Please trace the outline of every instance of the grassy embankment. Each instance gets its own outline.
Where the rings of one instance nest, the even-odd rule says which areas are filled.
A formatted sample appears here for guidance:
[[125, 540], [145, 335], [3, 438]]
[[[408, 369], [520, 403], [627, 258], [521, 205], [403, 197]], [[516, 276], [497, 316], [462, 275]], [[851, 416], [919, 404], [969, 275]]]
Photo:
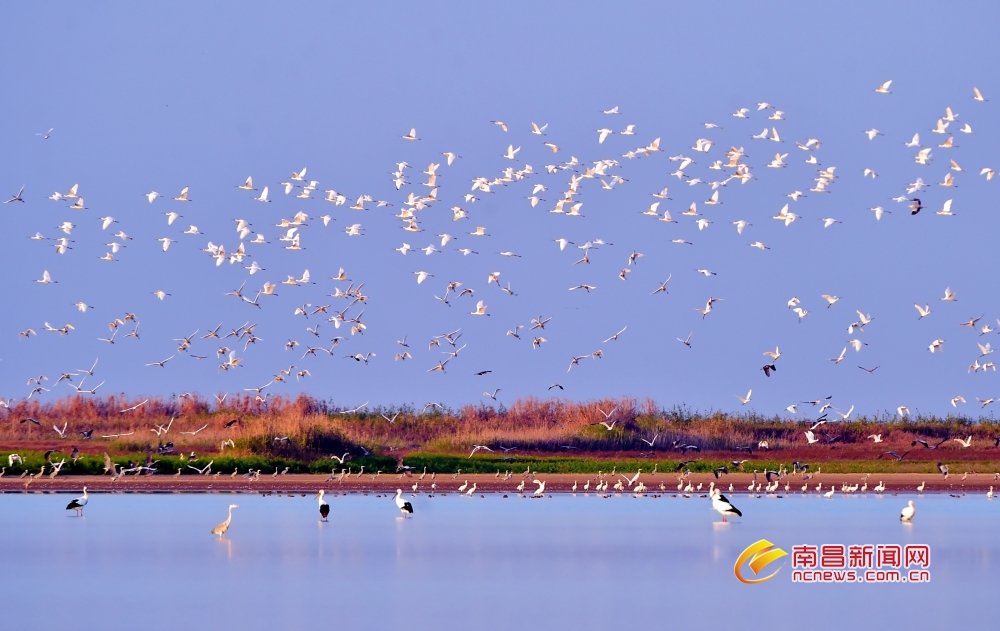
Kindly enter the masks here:
[[[302, 396], [295, 399], [271, 397], [266, 405], [250, 396], [227, 396], [220, 406], [198, 397], [150, 399], [132, 411], [121, 413], [144, 399], [75, 396], [50, 403], [20, 402], [8, 411], [0, 428], [0, 464], [6, 465], [9, 453], [18, 452], [25, 462], [7, 467], [7, 475], [40, 471], [44, 452], [52, 449], [51, 461], [67, 460], [60, 474], [102, 474], [106, 452], [120, 468], [153, 460], [159, 474], [193, 474], [212, 461], [212, 472], [245, 472], [251, 468], [270, 473], [288, 468], [288, 473], [328, 473], [342, 469], [393, 472], [402, 464], [416, 471], [493, 473], [497, 470], [594, 473], [611, 469], [671, 472], [683, 461], [691, 471], [707, 471], [735, 460], [749, 460], [743, 467], [748, 470], [789, 466], [793, 460], [807, 461], [831, 472], [936, 472], [936, 461], [961, 462], [962, 470], [991, 471], [1000, 468], [1000, 449], [995, 446], [1000, 426], [995, 420], [963, 417], [899, 419], [891, 415], [827, 423], [814, 430], [821, 442], [807, 446], [803, 433], [813, 422], [784, 418], [659, 408], [651, 401], [605, 400], [582, 403], [527, 399], [503, 408], [465, 406], [461, 409], [371, 408], [344, 415], [333, 404]], [[973, 436], [972, 447], [964, 448], [955, 439]], [[918, 439], [933, 445], [944, 441], [936, 450], [913, 444]], [[469, 457], [473, 445], [487, 445], [492, 451], [483, 449]], [[615, 422], [610, 430], [599, 422], [606, 420], [604, 412]], [[74, 464], [69, 456], [75, 446], [81, 455]], [[901, 462], [884, 453], [906, 454]], [[882, 443], [874, 443], [871, 434], [882, 434]], [[65, 438], [53, 430], [66, 426]], [[330, 458], [346, 456], [343, 464]]]

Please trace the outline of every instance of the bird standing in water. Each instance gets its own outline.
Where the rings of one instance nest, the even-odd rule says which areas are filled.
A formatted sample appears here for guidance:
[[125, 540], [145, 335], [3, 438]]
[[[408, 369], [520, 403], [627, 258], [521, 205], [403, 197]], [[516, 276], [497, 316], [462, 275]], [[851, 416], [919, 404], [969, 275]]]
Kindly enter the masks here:
[[733, 515], [742, 516], [741, 511], [731, 504], [729, 501], [718, 489], [714, 488], [714, 481], [709, 494], [713, 508], [723, 516], [723, 522], [727, 522], [727, 515]]
[[322, 488], [318, 492], [317, 499], [319, 510], [321, 517], [322, 521], [327, 521], [330, 510], [329, 504], [325, 501], [324, 496], [325, 492]]
[[413, 506], [409, 501], [405, 501], [402, 497], [402, 490], [397, 488], [395, 499], [395, 503], [396, 505], [404, 516], [412, 515], [413, 511]]
[[88, 502], [88, 496], [87, 487], [83, 486], [83, 495], [74, 499], [66, 506], [66, 510], [74, 510], [78, 516], [82, 516], [84, 508]]
[[237, 504], [229, 504], [228, 515], [225, 521], [221, 522], [212, 529], [211, 533], [222, 537], [227, 532], [230, 526], [232, 518], [232, 510], [239, 507]]

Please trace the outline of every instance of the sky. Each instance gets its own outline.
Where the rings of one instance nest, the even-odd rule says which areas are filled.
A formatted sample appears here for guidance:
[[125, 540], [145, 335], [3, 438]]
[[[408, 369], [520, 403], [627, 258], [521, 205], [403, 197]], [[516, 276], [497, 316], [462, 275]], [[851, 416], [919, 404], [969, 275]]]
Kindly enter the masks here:
[[[927, 2], [884, 2], [857, 11], [792, 2], [586, 3], [300, 3], [286, 7], [242, 2], [147, 4], [20, 3], [0, 8], [9, 30], [0, 42], [5, 116], [0, 117], [0, 196], [22, 198], [0, 206], [6, 293], [0, 320], [0, 397], [51, 401], [91, 389], [133, 397], [250, 392], [289, 396], [303, 392], [340, 406], [508, 405], [528, 397], [591, 401], [607, 397], [651, 399], [661, 407], [808, 418], [825, 396], [843, 416], [940, 415], [991, 417], [1000, 388], [990, 364], [1000, 319], [989, 237], [997, 232], [997, 179], [987, 180], [983, 168], [998, 169], [997, 52], [987, 44], [1000, 7], [980, 1], [941, 9]], [[822, 191], [811, 191], [824, 168], [835, 174]], [[255, 337], [223, 337], [249, 322]], [[220, 265], [207, 250], [209, 243], [226, 249]], [[279, 240], [292, 227], [301, 250]], [[75, 183], [84, 209], [64, 196]], [[242, 240], [235, 227], [240, 218], [250, 226]], [[267, 282], [277, 295], [254, 298]], [[278, 227], [302, 212], [302, 225]], [[110, 344], [110, 322], [124, 320]], [[28, 380], [44, 375], [43, 392]], [[255, 191], [239, 189], [249, 175]]]

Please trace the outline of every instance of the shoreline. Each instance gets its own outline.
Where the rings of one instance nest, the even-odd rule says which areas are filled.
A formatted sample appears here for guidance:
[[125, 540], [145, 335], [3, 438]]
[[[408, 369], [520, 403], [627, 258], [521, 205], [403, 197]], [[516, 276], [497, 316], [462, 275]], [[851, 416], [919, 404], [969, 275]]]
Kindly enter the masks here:
[[[519, 494], [516, 487], [524, 481], [523, 494], [530, 495], [538, 486], [532, 481], [536, 478], [545, 482], [545, 493], [572, 493], [572, 484], [577, 483], [577, 494], [585, 494], [584, 483], [590, 482], [589, 493], [598, 494], [594, 489], [599, 476], [574, 474], [515, 474], [506, 479], [492, 474], [455, 475], [450, 473], [432, 476], [393, 474], [336, 476], [308, 474], [263, 475], [251, 480], [242, 475], [235, 477], [228, 475], [153, 475], [121, 477], [115, 480], [108, 476], [71, 476], [37, 479], [14, 477], [0, 477], [0, 493], [47, 493], [78, 492], [85, 484], [91, 493], [254, 493], [259, 492], [314, 493], [321, 489], [334, 493], [392, 493], [399, 487], [407, 494], [460, 494], [459, 487], [467, 482], [468, 488], [475, 484], [477, 494]], [[938, 474], [902, 473], [869, 474], [867, 478], [867, 489], [862, 492], [866, 474], [854, 473], [822, 473], [809, 476], [796, 474], [783, 476], [774, 494], [819, 494], [834, 486], [836, 495], [842, 494], [841, 485], [859, 485], [858, 490], [849, 494], [872, 494], [879, 483], [884, 483], [884, 494], [916, 493], [919, 485], [924, 482], [924, 492], [958, 494], [987, 491], [991, 486], [1000, 491], [998, 473], [957, 474], [944, 478]], [[690, 482], [696, 495], [705, 493], [712, 481], [726, 493], [737, 495], [758, 494], [758, 490], [748, 490], [754, 474], [741, 472], [725, 475], [717, 481], [711, 473], [693, 473], [683, 478], [684, 488]], [[646, 486], [645, 495], [681, 495], [684, 490], [678, 490], [679, 476], [671, 473], [641, 474], [638, 481]], [[612, 486], [619, 480], [626, 486], [621, 494], [633, 494], [624, 475], [611, 476], [606, 474], [602, 478], [611, 484], [605, 494], [617, 493]], [[758, 473], [757, 481], [761, 486], [760, 495], [765, 493], [766, 479]], [[804, 484], [809, 485], [806, 492], [801, 491]]]

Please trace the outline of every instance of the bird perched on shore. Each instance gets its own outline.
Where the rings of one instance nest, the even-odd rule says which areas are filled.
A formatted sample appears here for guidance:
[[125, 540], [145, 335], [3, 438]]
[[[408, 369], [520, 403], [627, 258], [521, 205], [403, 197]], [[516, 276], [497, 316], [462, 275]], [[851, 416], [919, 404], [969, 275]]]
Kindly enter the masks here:
[[900, 514], [900, 520], [904, 522], [911, 522], [915, 514], [915, 506], [913, 500], [909, 500], [906, 506], [903, 507]]
[[217, 525], [211, 530], [212, 534], [222, 537], [228, 530], [230, 526], [232, 518], [232, 509], [240, 507], [236, 504], [230, 504], [228, 508], [228, 514], [226, 520], [225, 520]]
[[397, 489], [394, 502], [404, 516], [408, 516], [413, 514], [413, 507], [411, 503], [402, 498], [402, 489]]
[[87, 487], [84, 485], [82, 496], [76, 498], [69, 502], [65, 510], [74, 510], [77, 516], [82, 516], [84, 507], [88, 504], [88, 494]]
[[317, 499], [318, 506], [322, 521], [327, 521], [330, 510], [329, 504], [327, 502], [324, 498], [325, 491], [321, 488], [318, 492]]

